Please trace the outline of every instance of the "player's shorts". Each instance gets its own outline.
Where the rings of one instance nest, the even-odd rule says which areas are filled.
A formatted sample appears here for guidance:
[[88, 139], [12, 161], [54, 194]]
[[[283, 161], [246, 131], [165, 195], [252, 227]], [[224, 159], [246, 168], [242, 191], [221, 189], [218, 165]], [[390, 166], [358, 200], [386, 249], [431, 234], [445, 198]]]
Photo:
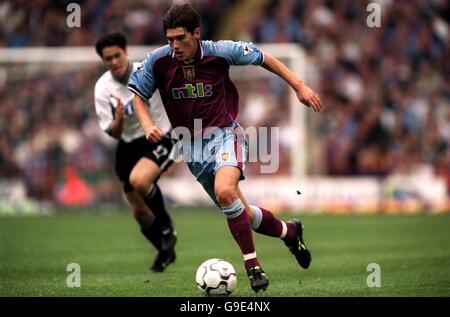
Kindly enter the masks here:
[[144, 157], [149, 159], [156, 163], [160, 168], [161, 172], [165, 170], [173, 163], [172, 152], [174, 141], [170, 139], [170, 134], [166, 134], [161, 141], [157, 143], [153, 143], [149, 141], [144, 137], [136, 139], [128, 143], [124, 142], [120, 139], [116, 152], [116, 156], [115, 171], [120, 180], [123, 182], [123, 188], [125, 192], [131, 192], [133, 188], [129, 181], [129, 178], [132, 170], [139, 160]]
[[183, 147], [183, 157], [192, 173], [215, 203], [219, 206], [215, 196], [214, 185], [216, 171], [221, 167], [226, 166], [235, 166], [241, 170], [240, 180], [245, 179], [244, 175], [245, 163], [248, 151], [248, 145], [243, 131], [239, 124], [234, 121], [227, 127], [219, 128], [208, 134], [192, 140], [182, 140], [181, 143]]

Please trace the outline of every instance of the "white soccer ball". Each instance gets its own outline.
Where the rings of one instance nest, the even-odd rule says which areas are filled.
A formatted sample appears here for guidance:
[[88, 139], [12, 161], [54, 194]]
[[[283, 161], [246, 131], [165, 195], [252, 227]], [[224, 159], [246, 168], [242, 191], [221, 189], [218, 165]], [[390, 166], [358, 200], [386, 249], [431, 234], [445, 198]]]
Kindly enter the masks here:
[[224, 260], [215, 258], [204, 261], [198, 268], [196, 274], [196, 283], [199, 289], [207, 296], [227, 296], [231, 294], [235, 288], [237, 283], [237, 278], [235, 269], [230, 263]]

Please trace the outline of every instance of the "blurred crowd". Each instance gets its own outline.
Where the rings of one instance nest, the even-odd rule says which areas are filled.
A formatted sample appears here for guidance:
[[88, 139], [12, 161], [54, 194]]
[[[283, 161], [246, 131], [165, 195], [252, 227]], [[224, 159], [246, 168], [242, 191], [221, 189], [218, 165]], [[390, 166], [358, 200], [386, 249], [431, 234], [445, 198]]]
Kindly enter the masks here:
[[[162, 35], [162, 18], [174, 0], [135, 0], [131, 1], [113, 0], [16, 0], [0, 2], [0, 46], [16, 47], [33, 46], [89, 46], [94, 44], [98, 37], [112, 30], [120, 30], [126, 34], [131, 45], [150, 45], [164, 42]], [[235, 0], [199, 0], [190, 2], [195, 3], [196, 8], [202, 16], [202, 25], [204, 36], [209, 38], [217, 27], [218, 17], [227, 7], [233, 4]], [[66, 23], [67, 17], [75, 10], [67, 7], [69, 3], [80, 5], [81, 28], [69, 28]]]
[[113, 154], [108, 149], [108, 143], [103, 143], [98, 138], [97, 127], [92, 125], [92, 118], [96, 118], [92, 113], [93, 102], [92, 89], [96, 79], [104, 71], [98, 67], [88, 67], [71, 70], [54, 68], [48, 65], [35, 70], [18, 66], [8, 68], [8, 80], [0, 85], [1, 104], [0, 111], [0, 177], [22, 177], [25, 181], [28, 193], [32, 197], [44, 200], [54, 200], [57, 190], [56, 186], [62, 181], [65, 174], [65, 168], [73, 166], [92, 178], [108, 170], [112, 163], [108, 163]]
[[[331, 1], [278, 0], [259, 2], [260, 11], [242, 12], [241, 22], [232, 39], [266, 43], [293, 42], [302, 46], [308, 54], [308, 71], [306, 79], [320, 94], [326, 111], [319, 115], [308, 111], [308, 171], [313, 174], [332, 175], [364, 175], [383, 176], [394, 173], [426, 173], [445, 177], [450, 187], [450, 4], [444, 0], [422, 1], [386, 0], [378, 1], [381, 8], [381, 27], [369, 27], [366, 23], [368, 1], [352, 0]], [[0, 177], [24, 177], [29, 195], [38, 199], [55, 200], [63, 175], [73, 175], [65, 169], [73, 166], [100, 193], [96, 199], [107, 200], [121, 188], [110, 185], [115, 141], [99, 133], [93, 108], [93, 86], [105, 69], [100, 64], [66, 69], [55, 67], [25, 67], [21, 65], [0, 65]], [[161, 20], [171, 1], [165, 0], [111, 1], [99, 0], [71, 1], [81, 4], [82, 29], [68, 29], [65, 23], [67, 1], [18, 0], [0, 3], [0, 47], [95, 45], [96, 38], [108, 31], [120, 29], [126, 33], [131, 45], [150, 45], [163, 43]], [[278, 80], [261, 80], [255, 83], [238, 82], [241, 98], [240, 122], [245, 126], [284, 126], [289, 123], [287, 88]], [[240, 1], [201, 0], [193, 1], [203, 18], [203, 38], [213, 38], [220, 30], [220, 18], [227, 9]], [[281, 144], [280, 174], [289, 174], [289, 148]], [[258, 172], [251, 165], [249, 172]]]
[[318, 130], [323, 142], [312, 140], [324, 146], [311, 161], [310, 170], [330, 175], [365, 175], [384, 176], [393, 172], [410, 173], [433, 173], [446, 177], [450, 185], [450, 3], [444, 0], [426, 1], [378, 1], [381, 11], [380, 27], [368, 27], [366, 20], [370, 12], [366, 11], [368, 2], [354, 0], [334, 1], [281, 0], [269, 1], [260, 17], [245, 24], [245, 28], [239, 32], [255, 42], [295, 42], [304, 46], [319, 77], [317, 87], [326, 108], [324, 114], [313, 127]]

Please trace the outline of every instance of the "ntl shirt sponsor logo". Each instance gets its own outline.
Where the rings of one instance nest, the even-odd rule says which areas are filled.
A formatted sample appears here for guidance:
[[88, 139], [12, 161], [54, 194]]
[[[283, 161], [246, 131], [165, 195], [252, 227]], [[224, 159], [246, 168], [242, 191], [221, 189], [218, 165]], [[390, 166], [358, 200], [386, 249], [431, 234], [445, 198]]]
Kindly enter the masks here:
[[195, 84], [187, 84], [183, 87], [179, 88], [172, 88], [172, 92], [173, 96], [174, 99], [189, 98], [193, 98], [208, 97], [212, 96], [212, 85], [205, 85], [202, 83], [197, 83]]

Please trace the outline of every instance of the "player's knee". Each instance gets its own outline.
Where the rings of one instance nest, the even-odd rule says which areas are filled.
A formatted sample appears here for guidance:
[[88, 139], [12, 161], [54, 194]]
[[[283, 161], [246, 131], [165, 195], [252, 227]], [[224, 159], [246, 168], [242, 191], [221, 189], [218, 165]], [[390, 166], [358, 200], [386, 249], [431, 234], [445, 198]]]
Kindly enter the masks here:
[[231, 186], [222, 186], [216, 188], [215, 191], [216, 198], [217, 200], [221, 206], [227, 206], [233, 203], [238, 197], [237, 193], [235, 188]]
[[139, 176], [132, 175], [130, 178], [130, 184], [132, 185], [133, 189], [137, 191], [140, 194], [144, 196], [147, 194], [151, 186], [151, 181], [149, 184], [149, 181], [143, 177]]

